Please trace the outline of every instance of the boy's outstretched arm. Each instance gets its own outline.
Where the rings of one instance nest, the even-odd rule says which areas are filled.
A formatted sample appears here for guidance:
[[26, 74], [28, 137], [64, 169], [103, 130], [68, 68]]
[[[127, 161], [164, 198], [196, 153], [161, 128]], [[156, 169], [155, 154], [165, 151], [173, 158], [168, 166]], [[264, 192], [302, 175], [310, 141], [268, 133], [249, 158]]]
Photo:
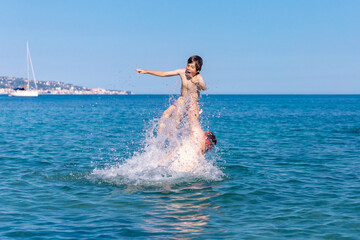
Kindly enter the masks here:
[[179, 75], [185, 69], [179, 69], [171, 71], [157, 71], [147, 70], [137, 69], [135, 70], [139, 73], [137, 74], [149, 74], [162, 77], [167, 77]]

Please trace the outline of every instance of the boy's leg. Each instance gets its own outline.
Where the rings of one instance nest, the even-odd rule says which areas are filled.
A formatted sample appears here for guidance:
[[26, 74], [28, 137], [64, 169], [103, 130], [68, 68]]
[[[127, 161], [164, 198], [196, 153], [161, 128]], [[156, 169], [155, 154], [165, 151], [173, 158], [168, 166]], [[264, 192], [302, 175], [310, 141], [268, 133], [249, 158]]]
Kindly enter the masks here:
[[177, 103], [176, 101], [177, 107], [175, 113], [175, 118], [174, 116], [176, 123], [176, 129], [184, 116], [186, 112], [186, 108], [187, 108], [185, 103], [185, 99], [182, 97], [180, 97], [177, 101]]
[[176, 102], [172, 105], [166, 110], [164, 112], [159, 122], [160, 122], [158, 130], [158, 133], [162, 133], [161, 132], [166, 126], [166, 124], [164, 122], [165, 120], [170, 118], [171, 117], [175, 114], [175, 121], [177, 121], [176, 127], [177, 126], [181, 119], [184, 111], [184, 106], [185, 102], [183, 97], [179, 97]]
[[166, 110], [164, 112], [161, 117], [159, 121], [159, 124], [158, 133], [161, 133], [166, 126], [166, 124], [164, 122], [165, 120], [170, 118], [174, 113], [177, 107], [177, 102], [178, 100], [173, 104]]
[[166, 123], [165, 125], [164, 120], [169, 118], [171, 117], [173, 113], [176, 108], [176, 105], [172, 104], [174, 105], [172, 105], [166, 110], [164, 112], [161, 117], [159, 121], [158, 133], [161, 133], [166, 126]]
[[199, 115], [201, 114], [199, 110], [200, 110], [199, 104], [196, 102], [192, 102], [194, 103], [190, 104], [188, 111], [188, 115], [189, 119], [190, 122], [195, 121], [199, 121]]

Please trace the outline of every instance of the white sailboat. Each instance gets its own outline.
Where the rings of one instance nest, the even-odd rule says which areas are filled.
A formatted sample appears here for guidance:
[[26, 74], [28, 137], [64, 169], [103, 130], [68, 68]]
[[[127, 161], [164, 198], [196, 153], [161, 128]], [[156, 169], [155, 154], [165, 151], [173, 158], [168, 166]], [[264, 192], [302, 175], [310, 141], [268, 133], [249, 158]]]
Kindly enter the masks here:
[[[34, 71], [30, 54], [29, 46], [28, 45], [28, 40], [27, 42], [27, 85], [13, 90], [15, 91], [11, 93], [10, 92], [9, 96], [24, 97], [38, 97], [38, 94], [36, 80]], [[33, 80], [35, 84], [35, 89], [31, 90], [30, 87], [29, 69], [29, 65], [30, 65], [32, 72]]]

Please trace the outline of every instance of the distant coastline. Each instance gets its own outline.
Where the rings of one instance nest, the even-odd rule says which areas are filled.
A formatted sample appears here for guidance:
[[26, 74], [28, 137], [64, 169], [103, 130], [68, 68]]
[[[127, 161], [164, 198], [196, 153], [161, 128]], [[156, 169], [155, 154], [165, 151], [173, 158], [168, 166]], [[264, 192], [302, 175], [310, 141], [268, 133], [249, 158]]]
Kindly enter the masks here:
[[[99, 88], [91, 88], [69, 84], [61, 82], [51, 81], [37, 81], [37, 89], [39, 94], [44, 95], [133, 95], [134, 93], [130, 91], [122, 90], [110, 90]], [[19, 78], [8, 76], [0, 76], [0, 95], [7, 95], [14, 91], [13, 89], [18, 88], [27, 84], [24, 78]], [[34, 83], [32, 82], [29, 88], [34, 88]]]

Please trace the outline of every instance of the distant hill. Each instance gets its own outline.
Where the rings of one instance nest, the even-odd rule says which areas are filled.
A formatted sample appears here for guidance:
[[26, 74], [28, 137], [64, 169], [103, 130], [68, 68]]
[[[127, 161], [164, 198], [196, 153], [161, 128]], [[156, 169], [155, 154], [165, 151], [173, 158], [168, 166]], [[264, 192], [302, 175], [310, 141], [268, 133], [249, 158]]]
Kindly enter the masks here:
[[[91, 88], [79, 86], [74, 85], [61, 82], [49, 81], [37, 81], [37, 88], [40, 94], [122, 94], [120, 95], [129, 94], [134, 94], [130, 91], [116, 90], [109, 90], [98, 88]], [[11, 90], [19, 87], [27, 85], [27, 83], [24, 78], [20, 78], [5, 76], [0, 76], [0, 88], [6, 95], [8, 91], [13, 91]], [[30, 88], [34, 88], [35, 86], [34, 82], [30, 80]]]

